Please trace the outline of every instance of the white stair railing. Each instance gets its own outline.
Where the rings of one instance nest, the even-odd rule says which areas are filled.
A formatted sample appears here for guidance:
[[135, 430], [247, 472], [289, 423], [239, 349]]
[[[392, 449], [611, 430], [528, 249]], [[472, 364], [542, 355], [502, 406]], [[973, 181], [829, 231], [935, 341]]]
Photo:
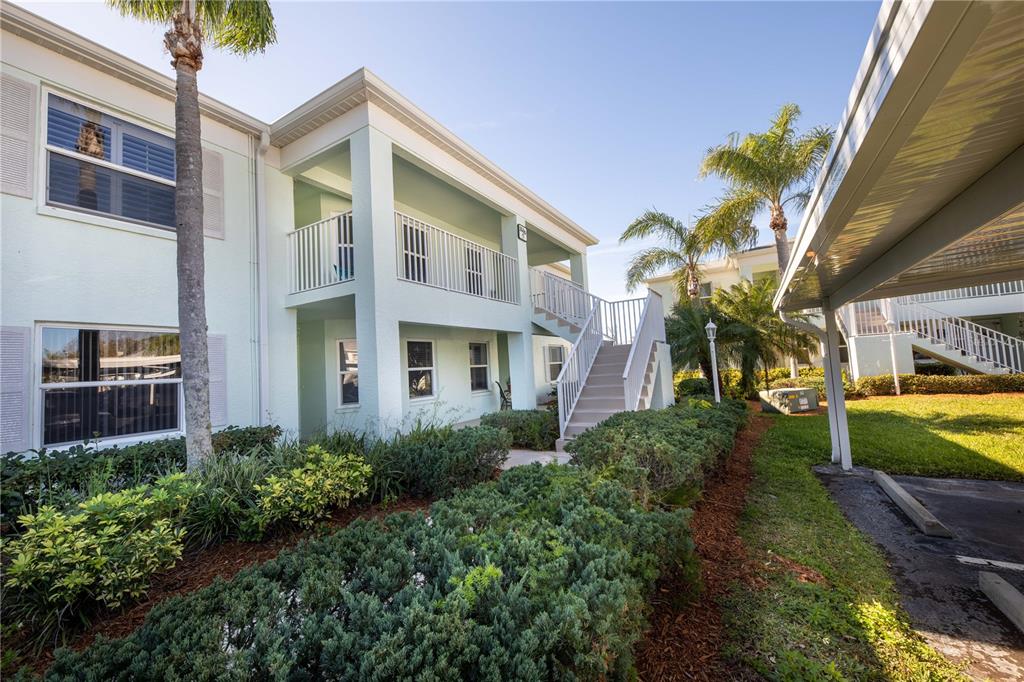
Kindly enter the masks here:
[[1024, 340], [1006, 334], [905, 298], [897, 299], [882, 299], [858, 302], [842, 307], [840, 317], [849, 336], [861, 336], [884, 335], [890, 333], [886, 323], [890, 318], [896, 323], [898, 332], [913, 333], [920, 338], [964, 353], [980, 362], [1017, 373], [1024, 372]]
[[578, 336], [570, 350], [556, 381], [560, 436], [564, 437], [568, 424], [598, 353], [606, 342], [600, 303], [598, 301], [592, 308], [582, 326]]
[[352, 280], [355, 276], [355, 269], [352, 212], [342, 214], [301, 227], [287, 234], [290, 269], [290, 293], [297, 293]]
[[601, 299], [591, 294], [576, 283], [537, 268], [530, 268], [532, 302], [535, 307], [549, 312], [579, 326], [585, 321], [593, 308]]
[[905, 304], [892, 302], [893, 312], [899, 331], [910, 332], [931, 342], [943, 344], [978, 360], [1015, 373], [1024, 372], [1024, 340], [1006, 334], [917, 303]]
[[637, 331], [633, 339], [623, 374], [625, 405], [627, 410], [641, 409], [640, 401], [647, 374], [647, 370], [651, 352], [656, 342], [665, 340], [664, 309], [661, 295], [649, 290]]

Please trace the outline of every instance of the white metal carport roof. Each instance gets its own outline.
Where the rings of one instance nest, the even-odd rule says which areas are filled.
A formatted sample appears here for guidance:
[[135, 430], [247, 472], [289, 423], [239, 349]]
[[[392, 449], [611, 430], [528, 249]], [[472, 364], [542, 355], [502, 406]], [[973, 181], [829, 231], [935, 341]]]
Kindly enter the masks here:
[[833, 309], [852, 301], [1013, 279], [1024, 270], [1024, 2], [886, 2], [880, 12], [830, 152], [797, 235], [792, 258], [782, 280], [775, 305], [784, 311], [821, 306], [823, 299]]
[[806, 210], [774, 303], [781, 312], [821, 307], [824, 314], [823, 353], [833, 461], [848, 469], [852, 467], [838, 350], [838, 333], [834, 311], [848, 302], [1014, 279], [1024, 274], [1024, 2], [959, 1], [955, 2], [887, 0], [881, 8], [834, 141]]

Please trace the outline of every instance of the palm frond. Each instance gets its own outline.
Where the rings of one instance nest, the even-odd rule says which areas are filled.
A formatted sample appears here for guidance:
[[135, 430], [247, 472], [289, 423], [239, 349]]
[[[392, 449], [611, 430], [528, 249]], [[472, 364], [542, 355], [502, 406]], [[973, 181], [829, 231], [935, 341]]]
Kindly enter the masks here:
[[[264, 51], [266, 47], [276, 41], [276, 30], [272, 11], [267, 0], [195, 0], [195, 17], [202, 27], [205, 36], [213, 46], [241, 56]], [[181, 0], [106, 0], [107, 4], [123, 16], [150, 23], [169, 24], [182, 5]]]
[[664, 247], [657, 246], [645, 249], [634, 255], [630, 261], [626, 274], [626, 287], [631, 291], [648, 279], [666, 268], [679, 269], [684, 263], [678, 252]]
[[752, 222], [754, 216], [767, 202], [758, 192], [733, 187], [714, 205], [705, 208], [705, 212], [699, 217], [694, 226], [694, 230], [713, 251], [735, 251], [756, 243], [758, 232]]
[[674, 243], [680, 243], [684, 240], [687, 229], [681, 221], [663, 212], [659, 212], [655, 208], [646, 211], [625, 229], [619, 239], [620, 244], [632, 240], [644, 239], [654, 235], [663, 237]]

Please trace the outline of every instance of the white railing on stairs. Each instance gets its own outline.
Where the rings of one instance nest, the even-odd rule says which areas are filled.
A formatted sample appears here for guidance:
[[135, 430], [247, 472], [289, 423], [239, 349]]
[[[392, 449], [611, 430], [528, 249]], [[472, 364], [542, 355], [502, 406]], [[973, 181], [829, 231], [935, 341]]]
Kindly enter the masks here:
[[600, 303], [596, 303], [583, 323], [580, 331], [563, 364], [562, 369], [556, 380], [556, 389], [559, 406], [559, 429], [561, 438], [565, 436], [566, 428], [582, 392], [588, 376], [599, 351], [606, 342]]
[[547, 311], [577, 325], [581, 325], [589, 315], [594, 305], [601, 300], [588, 292], [576, 283], [537, 268], [530, 268], [531, 297], [534, 307]]
[[632, 343], [623, 374], [625, 404], [626, 410], [635, 410], [647, 407], [647, 404], [641, 406], [642, 391], [645, 383], [651, 353], [657, 341], [665, 342], [664, 308], [661, 295], [653, 291], [649, 291], [635, 336]]
[[355, 268], [352, 212], [342, 214], [301, 227], [287, 234], [290, 269], [289, 293], [297, 293], [352, 280], [355, 276]]
[[1024, 295], [1024, 280], [1013, 280], [1009, 281], [947, 290], [936, 291], [897, 297], [893, 300], [900, 304], [913, 303], [919, 303], [924, 304], [957, 300], [992, 297], [997, 296]]
[[898, 298], [855, 302], [843, 307], [839, 313], [846, 331], [851, 337], [889, 334], [887, 323], [890, 319], [895, 322], [897, 332], [912, 333], [925, 340], [947, 346], [995, 367], [1018, 373], [1024, 372], [1024, 340], [1006, 334], [919, 303], [902, 302]]

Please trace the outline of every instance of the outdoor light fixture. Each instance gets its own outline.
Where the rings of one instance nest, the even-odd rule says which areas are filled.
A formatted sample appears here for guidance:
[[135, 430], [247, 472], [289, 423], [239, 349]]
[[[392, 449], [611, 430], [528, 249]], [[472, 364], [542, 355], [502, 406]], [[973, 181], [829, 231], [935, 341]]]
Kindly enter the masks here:
[[715, 341], [717, 326], [710, 319], [705, 327], [706, 333], [710, 343], [710, 347], [713, 381], [715, 402], [720, 404], [720, 394], [718, 372]]

